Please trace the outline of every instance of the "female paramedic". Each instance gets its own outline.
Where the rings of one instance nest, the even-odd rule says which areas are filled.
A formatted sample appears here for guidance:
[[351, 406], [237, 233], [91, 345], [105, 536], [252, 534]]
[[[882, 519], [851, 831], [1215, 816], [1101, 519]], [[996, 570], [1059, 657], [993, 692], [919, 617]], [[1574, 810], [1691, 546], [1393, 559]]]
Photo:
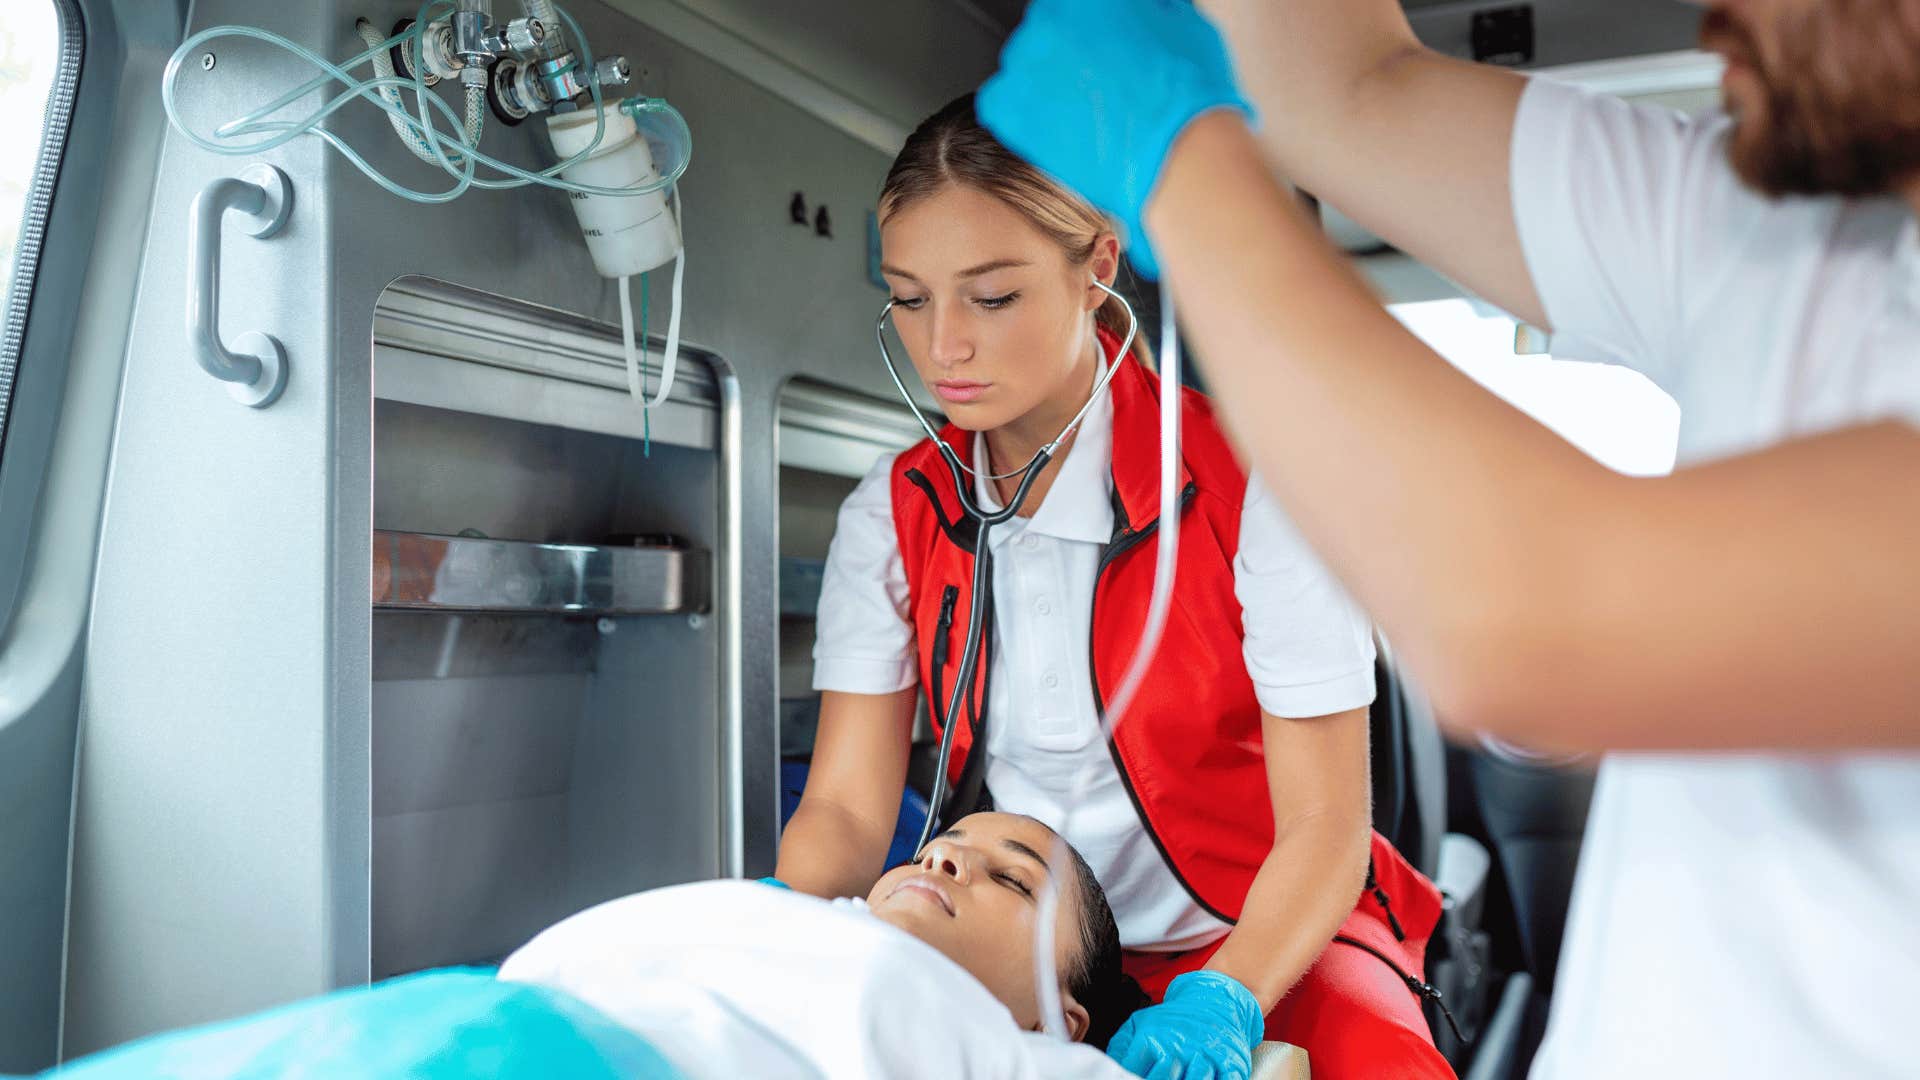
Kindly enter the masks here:
[[[882, 871], [907, 773], [913, 717], [922, 694], [938, 721], [964, 666], [977, 545], [972, 513], [1017, 512], [987, 533], [982, 655], [952, 735], [950, 820], [983, 804], [1057, 823], [1075, 795], [1067, 839], [1085, 855], [1112, 899], [1132, 975], [1153, 1000], [1115, 1040], [1115, 1057], [1135, 1072], [1208, 1065], [1201, 1075], [1246, 1075], [1252, 1047], [1265, 1035], [1306, 1048], [1317, 1076], [1449, 1076], [1421, 1012], [1423, 950], [1439, 911], [1439, 893], [1370, 828], [1367, 709], [1374, 691], [1370, 626], [1245, 471], [1199, 394], [1184, 401], [1182, 530], [1173, 614], [1137, 702], [1109, 745], [1099, 732], [1104, 701], [1133, 657], [1153, 587], [1159, 456], [1158, 382], [1135, 335], [1130, 309], [1107, 288], [1119, 269], [1118, 242], [1107, 219], [1004, 148], [976, 122], [971, 96], [946, 107], [914, 132], [887, 177], [880, 203], [884, 273], [892, 290], [891, 319], [918, 375], [952, 421], [940, 436], [957, 455], [950, 469], [932, 439], [877, 465], [841, 507], [819, 607], [815, 684], [824, 697], [811, 777], [778, 854], [780, 881], [825, 897], [863, 894]], [[972, 461], [968, 492], [955, 480], [960, 457]]]

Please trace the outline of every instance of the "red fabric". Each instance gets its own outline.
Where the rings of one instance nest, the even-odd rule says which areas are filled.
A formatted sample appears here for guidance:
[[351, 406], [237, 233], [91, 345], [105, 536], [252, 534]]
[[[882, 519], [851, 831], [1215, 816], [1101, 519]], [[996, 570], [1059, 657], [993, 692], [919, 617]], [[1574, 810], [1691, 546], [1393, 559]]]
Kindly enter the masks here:
[[[1267, 1018], [1266, 1038], [1305, 1048], [1314, 1080], [1451, 1080], [1455, 1073], [1435, 1048], [1418, 997], [1389, 965], [1362, 949], [1335, 940]], [[1402, 859], [1386, 840], [1375, 833], [1372, 853], [1379, 883], [1409, 940], [1398, 943], [1374, 895], [1366, 891], [1338, 934], [1368, 943], [1392, 958], [1411, 975], [1424, 979], [1424, 950], [1441, 908], [1438, 890]], [[1217, 944], [1178, 954], [1127, 952], [1123, 966], [1156, 1002], [1163, 998], [1167, 985], [1178, 975], [1204, 967], [1221, 945]]]
[[[1185, 492], [1174, 608], [1140, 696], [1115, 733], [1114, 755], [1147, 829], [1195, 901], [1221, 918], [1234, 922], [1274, 839], [1259, 705], [1242, 657], [1242, 627], [1233, 571], [1247, 478], [1203, 395], [1183, 393], [1181, 479]], [[1416, 995], [1385, 962], [1351, 945], [1333, 944], [1269, 1018], [1268, 1035], [1307, 1049], [1316, 1079], [1453, 1076], [1434, 1047]], [[1112, 382], [1115, 537], [1104, 559], [1091, 614], [1094, 690], [1101, 709], [1133, 658], [1153, 587], [1158, 518], [1159, 382], [1142, 365], [1128, 358]], [[938, 729], [950, 694], [962, 658], [972, 598], [974, 524], [961, 507], [950, 471], [930, 440], [901, 454], [892, 471], [892, 510], [908, 583], [920, 679]], [[1412, 976], [1424, 979], [1424, 948], [1440, 912], [1439, 892], [1376, 834], [1373, 840], [1375, 871], [1409, 940], [1396, 942], [1372, 893], [1365, 893], [1341, 932], [1378, 948]], [[1127, 968], [1158, 1000], [1171, 978], [1204, 965], [1217, 946], [1181, 954], [1129, 953]], [[984, 681], [992, 661], [983, 648], [965, 715], [976, 722], [987, 701]], [[949, 779], [957, 783], [974, 740], [972, 721], [955, 732]], [[950, 425], [940, 437], [970, 462], [972, 435]], [[1109, 358], [1118, 352], [1118, 340], [1102, 333]], [[936, 670], [935, 652], [947, 652]]]
[[[1176, 603], [1141, 693], [1115, 733], [1115, 755], [1141, 816], [1171, 866], [1204, 908], [1229, 921], [1237, 917], [1247, 890], [1273, 843], [1259, 704], [1242, 658], [1242, 624], [1233, 571], [1247, 478], [1202, 394], [1183, 394], [1182, 483], [1187, 495], [1181, 522]], [[1094, 692], [1102, 710], [1133, 659], [1152, 593], [1158, 531], [1159, 382], [1138, 361], [1127, 359], [1111, 383], [1116, 534], [1096, 586], [1092, 625]], [[920, 681], [938, 728], [950, 694], [961, 663], [972, 597], [974, 523], [963, 513], [950, 471], [932, 441], [924, 441], [898, 458], [892, 472], [892, 506], [909, 589], [909, 609], [916, 636]], [[974, 739], [971, 723], [955, 734], [949, 779], [957, 782]], [[985, 706], [984, 680], [992, 658], [982, 655], [968, 702], [970, 719]], [[941, 435], [965, 462], [971, 459], [972, 435], [950, 426]], [[945, 662], [936, 671], [933, 659], [944, 638]], [[1118, 340], [1102, 334], [1109, 356], [1118, 352]], [[950, 624], [939, 625], [951, 596]]]

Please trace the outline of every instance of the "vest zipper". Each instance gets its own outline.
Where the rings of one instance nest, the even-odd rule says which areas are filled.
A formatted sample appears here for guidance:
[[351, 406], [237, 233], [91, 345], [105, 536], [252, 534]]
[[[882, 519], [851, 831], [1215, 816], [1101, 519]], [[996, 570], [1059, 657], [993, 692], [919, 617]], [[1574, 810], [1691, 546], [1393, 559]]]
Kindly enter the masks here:
[[1357, 948], [1373, 956], [1388, 966], [1417, 997], [1431, 1002], [1438, 1008], [1457, 1039], [1464, 1045], [1467, 1041], [1456, 1020], [1444, 1002], [1442, 993], [1431, 985], [1409, 974], [1397, 963], [1384, 952], [1348, 935], [1341, 934], [1334, 937], [1334, 942]]
[[[1100, 684], [1095, 651], [1098, 634], [1091, 629], [1098, 626], [1099, 584], [1107, 569], [1124, 554], [1158, 532], [1159, 524], [1157, 519], [1137, 531], [1130, 531], [1123, 519], [1120, 533], [1103, 551], [1097, 570], [1090, 613], [1089, 654], [1089, 673], [1097, 715], [1104, 722], [1106, 705]], [[1176, 881], [1203, 911], [1229, 925], [1234, 925], [1238, 922], [1207, 902], [1179, 870], [1150, 820], [1126, 767], [1115, 738], [1110, 736], [1106, 741], [1123, 786], [1147, 835]], [[1181, 493], [1180, 508], [1183, 514], [1195, 494], [1196, 488], [1191, 482]], [[1115, 509], [1120, 512], [1121, 508], [1116, 498]]]
[[946, 703], [944, 691], [944, 669], [949, 657], [952, 626], [959, 590], [957, 585], [947, 585], [943, 590], [940, 611], [932, 649], [932, 680], [930, 688], [932, 692], [932, 713], [944, 723]]

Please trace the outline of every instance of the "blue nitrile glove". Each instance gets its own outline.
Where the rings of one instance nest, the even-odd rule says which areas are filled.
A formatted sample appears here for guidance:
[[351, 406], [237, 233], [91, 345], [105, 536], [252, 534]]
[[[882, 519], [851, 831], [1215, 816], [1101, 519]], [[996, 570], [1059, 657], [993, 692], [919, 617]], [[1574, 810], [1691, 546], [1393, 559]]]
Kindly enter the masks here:
[[1133, 263], [1145, 276], [1158, 278], [1158, 267], [1142, 223], [1143, 210], [1176, 138], [1199, 114], [1227, 107], [1251, 116], [1252, 110], [1239, 91], [1224, 42], [1212, 24], [1187, 0], [1034, 0], [1000, 56], [1000, 69], [977, 94], [978, 117], [1004, 144], [1071, 187], [1124, 225]]
[[789, 891], [792, 891], [792, 887], [788, 884], [774, 877], [769, 876], [758, 879], [758, 883]]
[[1107, 1053], [1125, 1069], [1151, 1080], [1247, 1080], [1251, 1076], [1253, 1051], [1263, 1037], [1265, 1021], [1261, 1006], [1250, 990], [1233, 977], [1212, 970], [1199, 970], [1180, 975], [1169, 984], [1163, 1003], [1138, 1011], [1111, 1037]]

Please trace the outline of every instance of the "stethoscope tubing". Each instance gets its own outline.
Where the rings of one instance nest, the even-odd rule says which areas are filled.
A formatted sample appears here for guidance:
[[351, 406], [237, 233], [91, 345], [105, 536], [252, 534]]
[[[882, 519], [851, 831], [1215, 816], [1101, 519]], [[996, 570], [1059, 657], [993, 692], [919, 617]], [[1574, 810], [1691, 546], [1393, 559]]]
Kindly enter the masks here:
[[[953, 478], [962, 510], [976, 522], [975, 562], [972, 578], [968, 627], [956, 680], [945, 706], [940, 742], [925, 823], [914, 849], [917, 858], [940, 824], [953, 743], [962, 705], [971, 693], [985, 632], [986, 606], [982, 601], [991, 590], [989, 536], [992, 527], [1014, 519], [1035, 482], [1062, 444], [1074, 433], [1107, 388], [1132, 349], [1138, 330], [1138, 319], [1131, 305], [1115, 290], [1096, 279], [1095, 284], [1120, 303], [1128, 316], [1129, 329], [1119, 351], [1103, 370], [1084, 405], [1050, 443], [1040, 449], [1023, 468], [1004, 474], [982, 474], [967, 466], [939, 434], [914, 399], [898, 369], [886, 342], [886, 323], [898, 301], [888, 300], [876, 322], [876, 340], [886, 369], [900, 395], [943, 458]], [[967, 480], [969, 476], [994, 481], [1021, 477], [1016, 492], [1001, 509], [988, 513], [979, 506]]]

